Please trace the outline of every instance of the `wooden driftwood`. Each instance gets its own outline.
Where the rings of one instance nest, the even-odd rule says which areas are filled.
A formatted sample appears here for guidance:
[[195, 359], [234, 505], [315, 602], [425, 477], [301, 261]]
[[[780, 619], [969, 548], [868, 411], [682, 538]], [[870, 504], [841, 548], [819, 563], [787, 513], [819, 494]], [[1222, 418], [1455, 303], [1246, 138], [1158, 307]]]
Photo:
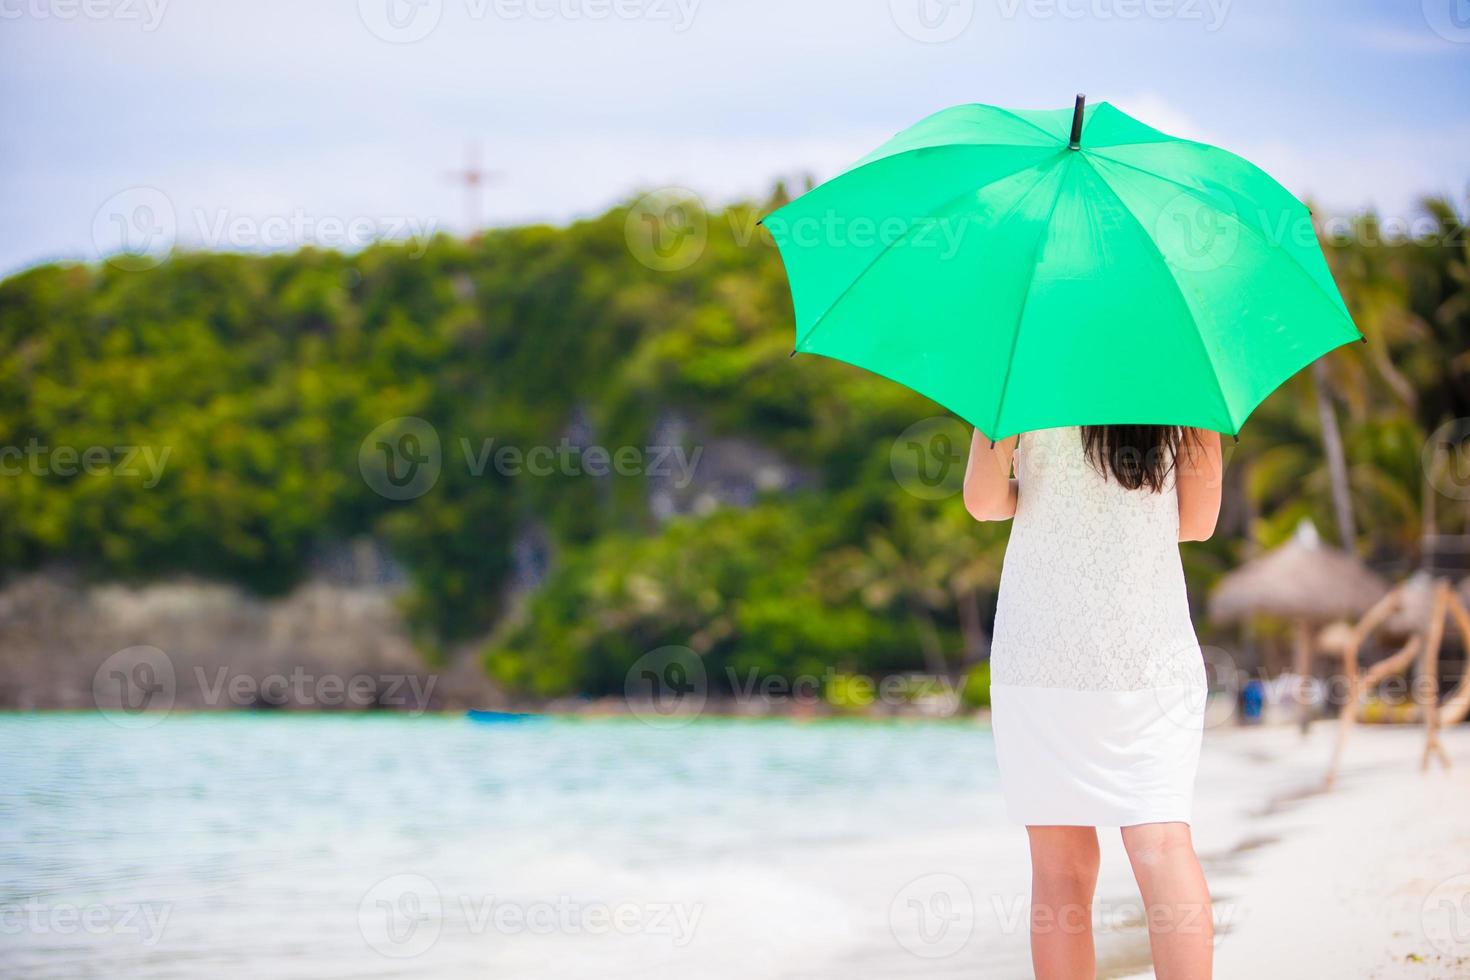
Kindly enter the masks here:
[[[1455, 725], [1462, 721], [1470, 711], [1470, 660], [1467, 660], [1457, 685], [1447, 698], [1440, 710], [1439, 723], [1444, 726]], [[1456, 623], [1462, 644], [1470, 651], [1470, 613], [1457, 594], [1451, 592], [1448, 603], [1448, 611]]]
[[1418, 677], [1414, 686], [1415, 700], [1420, 704], [1425, 722], [1426, 740], [1420, 768], [1427, 770], [1433, 757], [1437, 757], [1445, 768], [1449, 768], [1450, 762], [1439, 741], [1438, 659], [1443, 638], [1449, 598], [1452, 590], [1449, 580], [1441, 580], [1436, 585], [1425, 647]]
[[1304, 619], [1296, 619], [1293, 624], [1294, 641], [1292, 670], [1296, 676], [1295, 697], [1300, 731], [1305, 738], [1308, 732], [1312, 714], [1312, 710], [1309, 697], [1311, 688], [1312, 664], [1315, 649], [1314, 634], [1311, 623]]
[[1352, 727], [1356, 722], [1361, 694], [1385, 677], [1402, 669], [1412, 662], [1418, 650], [1419, 641], [1415, 636], [1397, 653], [1374, 665], [1366, 676], [1360, 677], [1360, 650], [1364, 641], [1399, 608], [1405, 587], [1400, 583], [1373, 605], [1354, 628], [1342, 655], [1344, 675], [1348, 685], [1347, 696], [1339, 714], [1339, 723], [1336, 743], [1325, 781], [1328, 788], [1333, 784], [1339, 771], [1346, 743]]
[[1369, 609], [1354, 629], [1342, 653], [1344, 675], [1348, 686], [1347, 697], [1340, 711], [1336, 742], [1325, 781], [1330, 788], [1340, 771], [1347, 740], [1357, 718], [1362, 696], [1384, 679], [1406, 672], [1418, 661], [1419, 671], [1412, 688], [1424, 719], [1426, 739], [1420, 767], [1426, 770], [1434, 758], [1447, 768], [1451, 764], [1438, 737], [1442, 726], [1458, 723], [1470, 712], [1470, 668], [1466, 669], [1456, 688], [1441, 707], [1438, 696], [1439, 658], [1448, 617], [1453, 617], [1463, 643], [1470, 644], [1470, 616], [1447, 580], [1437, 580], [1434, 585], [1428, 618], [1400, 649], [1363, 672], [1360, 667], [1361, 644], [1403, 607], [1407, 583], [1399, 584]]

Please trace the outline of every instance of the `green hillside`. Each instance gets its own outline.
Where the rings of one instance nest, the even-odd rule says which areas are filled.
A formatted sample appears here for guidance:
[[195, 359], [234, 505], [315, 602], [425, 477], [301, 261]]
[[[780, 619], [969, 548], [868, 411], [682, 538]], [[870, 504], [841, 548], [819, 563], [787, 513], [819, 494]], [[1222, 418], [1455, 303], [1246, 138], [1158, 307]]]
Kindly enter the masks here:
[[[694, 647], [716, 671], [804, 673], [957, 666], [981, 655], [1006, 528], [971, 523], [957, 498], [911, 493], [894, 475], [895, 439], [917, 421], [943, 414], [936, 406], [887, 382], [822, 358], [789, 358], [791, 313], [779, 256], [755, 223], [765, 204], [706, 215], [687, 261], [650, 261], [639, 212], [622, 208], [566, 228], [530, 227], [490, 232], [477, 239], [381, 245], [351, 256], [308, 249], [291, 255], [176, 254], [154, 269], [45, 265], [0, 282], [0, 562], [8, 573], [61, 563], [100, 579], [140, 580], [188, 572], [278, 594], [300, 580], [319, 549], [366, 534], [381, 542], [410, 573], [408, 613], [427, 650], [492, 630], [486, 662], [499, 680], [534, 696], [620, 691], [628, 664], [665, 643]], [[1443, 422], [1470, 417], [1470, 278], [1463, 216], [1444, 202], [1428, 204], [1414, 241], [1385, 242], [1371, 217], [1327, 251], [1367, 343], [1329, 357], [1326, 396], [1346, 442], [1360, 553], [1391, 567], [1415, 560], [1429, 498], [1441, 532], [1466, 531], [1470, 475], [1448, 456], [1425, 492], [1425, 441]], [[1334, 539], [1332, 496], [1312, 375], [1305, 371], [1264, 404], [1234, 448], [1223, 534], [1185, 553], [1196, 593], [1238, 556], [1247, 534], [1270, 544], [1308, 515]], [[658, 512], [646, 471], [668, 419], [683, 420], [681, 451], [707, 450], [695, 470], [719, 463], [710, 446], [750, 445], [802, 477], [789, 489], [758, 492], [748, 506]], [[394, 446], [402, 417], [424, 419], [439, 438], [442, 462], [431, 490], [405, 500], [384, 496], [365, 473], [379, 437]], [[533, 531], [549, 544], [550, 576], [531, 594], [510, 599], [516, 542]], [[490, 461], [505, 446], [571, 455], [547, 476]], [[641, 462], [599, 475], [586, 446], [633, 450]]]

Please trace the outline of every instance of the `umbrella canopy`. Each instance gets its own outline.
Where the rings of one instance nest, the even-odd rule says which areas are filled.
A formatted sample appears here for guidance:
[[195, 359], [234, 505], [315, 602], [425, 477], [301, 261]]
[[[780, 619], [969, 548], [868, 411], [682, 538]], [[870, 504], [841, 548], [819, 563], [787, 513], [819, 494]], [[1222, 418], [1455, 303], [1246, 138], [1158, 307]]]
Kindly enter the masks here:
[[1335, 346], [1360, 338], [1329, 273], [1305, 206], [1257, 167], [1221, 149], [1165, 135], [1104, 102], [1084, 109], [1081, 97], [1075, 110], [1012, 110], [967, 104], [937, 113], [898, 135], [844, 173], [764, 219], [785, 261], [796, 313], [796, 352], [818, 353], [857, 365], [920, 391], [996, 439], [1023, 431], [1073, 424], [1179, 424], [1235, 433], [1258, 403], [1292, 374]]
[[1389, 585], [1352, 554], [1322, 543], [1314, 525], [1304, 520], [1290, 541], [1250, 561], [1223, 577], [1209, 599], [1211, 619], [1225, 623], [1260, 614], [1317, 622], [1358, 617], [1386, 594]]

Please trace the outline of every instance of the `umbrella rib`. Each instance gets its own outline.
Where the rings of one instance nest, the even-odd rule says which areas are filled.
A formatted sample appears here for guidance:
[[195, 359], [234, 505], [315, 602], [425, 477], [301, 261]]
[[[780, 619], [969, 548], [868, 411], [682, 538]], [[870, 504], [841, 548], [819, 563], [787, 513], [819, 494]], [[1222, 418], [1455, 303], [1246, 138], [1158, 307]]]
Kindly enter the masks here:
[[[819, 189], [840, 180], [879, 164], [897, 160], [933, 150], [961, 147], [976, 149], [1006, 149], [1051, 150], [1055, 144], [998, 143], [994, 142], [953, 142], [908, 147], [883, 156], [871, 156], [862, 158], [850, 168], [818, 186]], [[764, 221], [795, 204], [799, 197], [761, 220]], [[1031, 124], [1041, 132], [1046, 132]], [[879, 147], [875, 154], [884, 147]]]
[[[806, 333], [798, 338], [795, 346], [799, 349], [802, 343], [806, 342], [867, 274], [900, 243], [908, 239], [916, 229], [911, 228], [883, 248], [852, 280], [828, 306], [824, 311], [815, 318]], [[953, 204], [998, 182], [1019, 175], [1029, 169], [1038, 168], [1048, 161], [1044, 160], [1035, 162], [998, 176], [942, 202], [922, 217], [932, 217], [950, 208]]]
[[1216, 390], [1228, 421], [1239, 430], [1232, 408], [1220, 382], [1218, 367], [1199, 327], [1194, 306], [1190, 303], [1183, 286], [1179, 281], [1157, 243], [1134, 213], [1130, 209], [1103, 173], [1089, 158], [1088, 166], [1117, 203], [1122, 211], [1134, 224], [1162, 264], [1165, 272], [1190, 317], [1190, 324], [1209, 365]]
[[[1175, 179], [1113, 157], [1105, 153], [1095, 153], [1102, 159], [1180, 188], [1192, 197], [1203, 203], [1216, 213], [1224, 216], [1258, 240], [1266, 247], [1273, 250], [1278, 248], [1258, 230], [1241, 220], [1238, 215], [1219, 208], [1195, 188]], [[1326, 289], [1300, 264], [1292, 253], [1283, 249], [1291, 266], [1310, 282], [1321, 295], [1328, 300], [1331, 307], [1346, 317], [1355, 335], [1361, 336], [1361, 332], [1351, 318], [1334, 299], [1341, 300], [1327, 293]]]
[[1066, 142], [1039, 125], [1006, 108], [976, 103], [986, 108], [992, 109], [1004, 115], [1014, 119], [1044, 134], [1047, 138], [1065, 146]]
[[[1056, 194], [1038, 232], [1027, 267], [1027, 277], [1022, 299], [1011, 334], [1005, 367], [1002, 374], [1002, 382], [991, 432], [984, 433], [994, 439], [1001, 438], [997, 434], [1019, 337], [1021, 327], [1035, 277], [1037, 255], [1061, 198], [1066, 182], [1065, 173], [1058, 183]], [[1067, 150], [1064, 160], [1070, 160], [1072, 152]], [[1039, 180], [1030, 190], [1039, 185]]]

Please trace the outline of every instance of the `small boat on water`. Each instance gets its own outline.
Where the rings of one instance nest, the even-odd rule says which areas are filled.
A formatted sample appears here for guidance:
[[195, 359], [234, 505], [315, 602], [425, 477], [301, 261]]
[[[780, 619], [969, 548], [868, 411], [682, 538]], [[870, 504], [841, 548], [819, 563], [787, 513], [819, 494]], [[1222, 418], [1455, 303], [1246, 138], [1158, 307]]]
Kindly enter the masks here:
[[509, 712], [486, 709], [469, 709], [466, 713], [467, 718], [472, 722], [492, 724], [520, 722], [534, 719], [540, 716], [531, 713], [521, 712]]

